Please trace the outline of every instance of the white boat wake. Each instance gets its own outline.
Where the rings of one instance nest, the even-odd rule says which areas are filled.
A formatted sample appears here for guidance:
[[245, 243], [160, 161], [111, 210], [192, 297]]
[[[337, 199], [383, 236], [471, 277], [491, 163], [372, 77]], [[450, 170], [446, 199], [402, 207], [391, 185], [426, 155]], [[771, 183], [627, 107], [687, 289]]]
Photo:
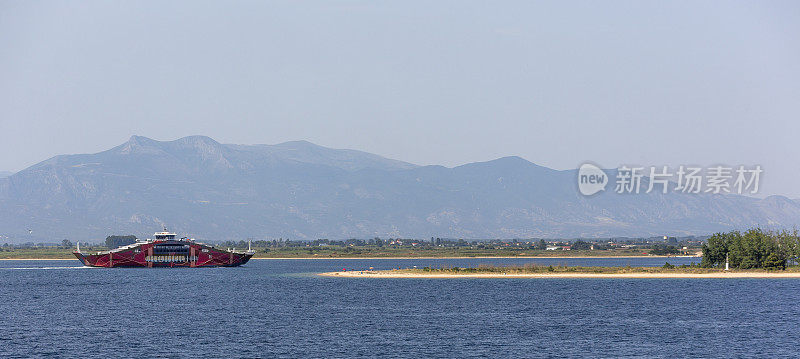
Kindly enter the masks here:
[[52, 270], [73, 269], [91, 269], [100, 268], [102, 267], [79, 266], [64, 266], [62, 267], [0, 267], [0, 270]]

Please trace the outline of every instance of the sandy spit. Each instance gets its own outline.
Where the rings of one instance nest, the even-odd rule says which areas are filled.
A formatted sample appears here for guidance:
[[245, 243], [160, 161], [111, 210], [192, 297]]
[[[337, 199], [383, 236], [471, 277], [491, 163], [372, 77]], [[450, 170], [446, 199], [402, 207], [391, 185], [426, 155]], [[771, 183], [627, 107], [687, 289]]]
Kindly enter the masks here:
[[409, 259], [495, 259], [584, 259], [607, 258], [618, 258], [622, 259], [631, 258], [663, 258], [667, 259], [672, 258], [701, 258], [694, 256], [648, 256], [644, 255], [642, 256], [500, 256], [450, 257], [325, 257], [321, 256], [315, 257], [254, 257], [251, 259], [266, 260], [277, 260], [300, 259], [306, 260], [323, 259], [365, 260], [398, 259], [408, 260]]
[[[331, 259], [352, 260], [393, 260], [400, 259], [404, 260], [417, 259], [424, 259], [428, 260], [433, 259], [583, 259], [606, 258], [617, 258], [621, 259], [632, 258], [663, 258], [667, 259], [672, 258], [701, 258], [692, 256], [487, 256], [465, 257], [327, 257], [320, 256], [316, 257], [254, 257], [250, 260], [319, 260], [323, 259], [327, 260]], [[78, 260], [75, 258], [0, 258], [0, 261], [10, 260]]]
[[705, 278], [800, 278], [800, 272], [729, 272], [707, 273], [546, 273], [524, 274], [479, 273], [465, 274], [443, 274], [407, 273], [387, 271], [349, 271], [347, 272], [334, 272], [320, 273], [320, 276], [358, 278], [696, 278], [700, 279]]
[[72, 257], [74, 258], [0, 258], [0, 261], [60, 261], [73, 260], [77, 260], [79, 259]]

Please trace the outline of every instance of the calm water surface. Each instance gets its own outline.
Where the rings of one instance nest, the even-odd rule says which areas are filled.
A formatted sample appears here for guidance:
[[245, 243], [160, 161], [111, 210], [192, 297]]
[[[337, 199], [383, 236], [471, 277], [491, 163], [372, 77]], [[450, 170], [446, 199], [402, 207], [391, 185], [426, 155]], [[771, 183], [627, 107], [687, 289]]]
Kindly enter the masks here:
[[[0, 261], [0, 357], [213, 357], [406, 357], [683, 357], [796, 357], [800, 351], [800, 280], [786, 279], [379, 279], [319, 277], [313, 273], [334, 270], [423, 266], [474, 266], [480, 264], [546, 264], [630, 266], [661, 266], [664, 258], [556, 259], [254, 260], [240, 268], [160, 269], [99, 269], [79, 267], [77, 261]], [[669, 258], [671, 264], [685, 264], [699, 259]]]

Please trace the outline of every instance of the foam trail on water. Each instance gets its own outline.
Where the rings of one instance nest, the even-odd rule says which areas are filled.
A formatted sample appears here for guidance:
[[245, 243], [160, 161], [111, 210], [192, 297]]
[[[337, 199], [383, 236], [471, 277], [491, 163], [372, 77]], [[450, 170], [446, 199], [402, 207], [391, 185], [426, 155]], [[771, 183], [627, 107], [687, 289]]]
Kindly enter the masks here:
[[79, 266], [70, 266], [66, 267], [16, 267], [0, 268], [0, 270], [49, 270], [70, 269], [88, 269], [99, 268], [101, 267]]

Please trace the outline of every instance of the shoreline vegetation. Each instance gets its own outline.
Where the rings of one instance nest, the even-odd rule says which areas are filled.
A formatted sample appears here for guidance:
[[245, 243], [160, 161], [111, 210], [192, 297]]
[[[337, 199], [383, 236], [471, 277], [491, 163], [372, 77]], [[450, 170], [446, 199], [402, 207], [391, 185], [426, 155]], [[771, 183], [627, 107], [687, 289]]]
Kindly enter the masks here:
[[[473, 240], [438, 238], [431, 236], [430, 240], [418, 239], [382, 238], [336, 240], [322, 239], [302, 241], [285, 239], [267, 240], [231, 240], [209, 244], [219, 248], [244, 250], [250, 247], [255, 252], [254, 259], [277, 259], [346, 258], [350, 259], [391, 258], [520, 258], [619, 257], [666, 256], [699, 256], [703, 240], [692, 236], [679, 238], [662, 236], [647, 238], [612, 238], [585, 240], [554, 239], [550, 240], [538, 239], [493, 239]], [[75, 246], [70, 240], [64, 239], [60, 243], [52, 242], [12, 244], [7, 243], [0, 246], [0, 259], [70, 259]], [[107, 237], [104, 244], [81, 242], [83, 252], [92, 253], [135, 243], [138, 238], [133, 235], [112, 235]]]
[[719, 268], [710, 268], [693, 265], [674, 266], [667, 263], [662, 267], [593, 267], [571, 266], [551, 266], [531, 264], [523, 266], [492, 266], [484, 265], [469, 268], [453, 267], [431, 268], [432, 267], [383, 270], [362, 270], [320, 273], [321, 276], [359, 278], [800, 278], [800, 266], [791, 266], [783, 270], [769, 269], [740, 269], [726, 270]]
[[[253, 259], [366, 259], [389, 258], [426, 259], [449, 258], [538, 258], [665, 257], [702, 257], [700, 266], [706, 268], [722, 268], [727, 265], [732, 269], [767, 269], [784, 270], [788, 265], [800, 262], [800, 234], [796, 231], [766, 231], [755, 227], [744, 232], [735, 231], [714, 234], [704, 242], [678, 242], [675, 237], [665, 238], [667, 244], [634, 241], [627, 244], [610, 241], [604, 243], [582, 241], [566, 242], [541, 240], [524, 242], [512, 241], [469, 242], [462, 240], [455, 241], [432, 238], [430, 242], [374, 239], [366, 241], [353, 239], [345, 241], [318, 240], [308, 242], [283, 240], [244, 242], [229, 241], [214, 246], [221, 248], [248, 248], [252, 243], [255, 254]], [[7, 259], [73, 259], [73, 244], [65, 238], [60, 246], [10, 246], [6, 244], [0, 247], [0, 260]], [[89, 253], [101, 251], [136, 241], [136, 236], [108, 236], [105, 246], [83, 244], [84, 252]]]
[[[306, 251], [284, 251], [274, 250], [267, 252], [257, 252], [252, 259], [406, 259], [475, 258], [479, 259], [502, 258], [632, 258], [653, 257], [657, 258], [686, 257], [699, 257], [699, 251], [690, 255], [661, 255], [651, 254], [641, 250], [573, 250], [569, 251], [527, 250], [474, 250], [454, 249], [432, 250], [385, 249], [379, 250], [344, 251], [331, 251], [310, 253]], [[17, 249], [0, 251], [0, 260], [59, 260], [76, 259], [72, 253], [75, 248], [15, 248]], [[107, 250], [107, 247], [85, 247], [82, 244], [81, 248], [83, 253], [90, 253]]]

